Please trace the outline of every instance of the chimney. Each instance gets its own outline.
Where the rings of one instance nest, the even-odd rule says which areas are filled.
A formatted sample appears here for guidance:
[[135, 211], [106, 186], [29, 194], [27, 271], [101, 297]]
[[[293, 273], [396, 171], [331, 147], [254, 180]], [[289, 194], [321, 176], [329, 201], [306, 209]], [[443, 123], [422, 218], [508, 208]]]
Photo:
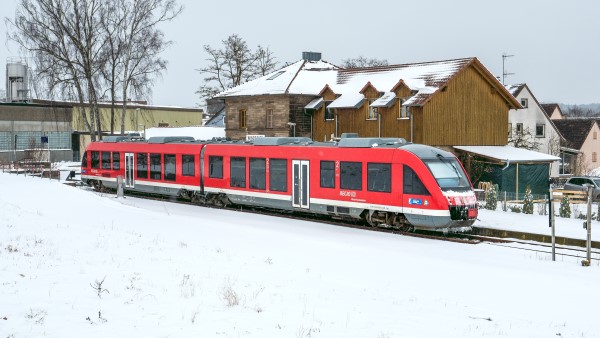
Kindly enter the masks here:
[[312, 61], [320, 61], [321, 59], [321, 53], [319, 52], [303, 52], [302, 54], [302, 58], [303, 60]]

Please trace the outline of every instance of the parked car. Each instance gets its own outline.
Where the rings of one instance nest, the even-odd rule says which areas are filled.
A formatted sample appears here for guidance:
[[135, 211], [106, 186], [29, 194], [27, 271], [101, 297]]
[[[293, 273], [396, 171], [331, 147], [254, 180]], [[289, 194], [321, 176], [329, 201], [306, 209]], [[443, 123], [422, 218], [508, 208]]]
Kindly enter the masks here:
[[587, 185], [593, 185], [593, 200], [600, 200], [600, 177], [582, 176], [573, 176], [575, 177], [570, 177], [564, 185], [564, 190], [583, 191], [587, 191], [588, 189]]

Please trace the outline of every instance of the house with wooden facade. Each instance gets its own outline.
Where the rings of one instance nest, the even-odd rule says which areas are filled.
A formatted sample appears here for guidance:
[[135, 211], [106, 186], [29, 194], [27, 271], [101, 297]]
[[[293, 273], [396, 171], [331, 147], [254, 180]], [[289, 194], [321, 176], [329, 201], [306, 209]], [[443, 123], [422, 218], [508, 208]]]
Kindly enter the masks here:
[[335, 82], [328, 84], [319, 92], [324, 104], [312, 111], [313, 128], [312, 139], [319, 140], [338, 137], [343, 133], [356, 133], [362, 137], [401, 137], [412, 142], [444, 147], [459, 145], [507, 145], [506, 124], [509, 109], [520, 108], [519, 103], [476, 58], [460, 59], [365, 68], [345, 69], [338, 70]]
[[222, 92], [217, 97], [224, 100], [226, 108], [226, 136], [235, 139], [246, 139], [254, 136], [306, 136], [318, 141], [337, 139], [344, 133], [356, 134], [361, 137], [401, 137], [413, 142], [445, 147], [456, 145], [507, 145], [506, 125], [509, 110], [519, 108], [520, 104], [480, 62], [476, 57], [451, 60], [364, 68], [342, 69], [323, 61], [302, 60], [263, 77]]
[[[561, 144], [565, 141], [557, 128], [547, 114], [546, 111], [533, 94], [529, 87], [525, 83], [506, 86], [510, 93], [520, 102], [521, 106], [519, 109], [511, 109], [509, 113], [508, 128], [509, 144], [513, 146], [526, 148], [550, 155], [559, 156]], [[555, 162], [550, 164], [551, 177], [559, 177], [559, 163]]]

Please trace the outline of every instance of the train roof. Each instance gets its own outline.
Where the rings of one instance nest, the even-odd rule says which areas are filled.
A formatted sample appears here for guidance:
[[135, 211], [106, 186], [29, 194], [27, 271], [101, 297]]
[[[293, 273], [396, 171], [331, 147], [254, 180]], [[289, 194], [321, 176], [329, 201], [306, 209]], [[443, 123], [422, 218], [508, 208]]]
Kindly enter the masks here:
[[250, 141], [234, 141], [223, 138], [214, 138], [211, 140], [196, 140], [192, 137], [188, 136], [169, 136], [153, 137], [146, 140], [142, 138], [133, 136], [107, 136], [101, 142], [111, 143], [124, 142], [128, 143], [132, 142], [136, 143], [157, 144], [217, 144], [247, 146], [306, 146], [321, 147], [344, 148], [401, 148], [414, 154], [418, 157], [424, 159], [431, 158], [435, 158], [439, 156], [450, 157], [454, 156], [452, 153], [427, 145], [411, 143], [402, 138], [365, 138], [351, 137], [343, 138], [336, 142], [313, 142], [310, 138], [304, 137], [266, 137], [256, 138]]

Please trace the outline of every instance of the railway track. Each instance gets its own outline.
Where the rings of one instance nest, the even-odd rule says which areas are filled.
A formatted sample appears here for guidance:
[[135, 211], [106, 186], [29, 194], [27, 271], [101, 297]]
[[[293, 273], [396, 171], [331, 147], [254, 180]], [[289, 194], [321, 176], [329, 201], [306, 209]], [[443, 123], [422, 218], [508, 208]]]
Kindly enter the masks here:
[[[312, 221], [340, 227], [387, 233], [403, 236], [428, 239], [445, 241], [464, 244], [479, 244], [483, 243], [506, 248], [546, 254], [551, 255], [551, 245], [544, 243], [523, 241], [519, 240], [468, 234], [469, 233], [423, 230], [416, 230], [412, 232], [402, 231], [397, 229], [384, 227], [373, 227], [364, 222], [348, 219], [339, 219], [321, 215], [315, 215], [293, 212], [285, 212], [261, 208], [254, 208], [245, 206], [231, 207], [220, 207], [212, 205], [206, 205], [195, 203], [185, 199], [168, 197], [134, 192], [127, 192], [128, 195], [146, 199], [190, 205], [200, 207], [236, 211], [297, 220]], [[556, 245], [556, 255], [561, 256], [579, 258], [586, 258], [586, 250], [572, 247]], [[600, 251], [592, 251], [592, 261], [600, 261]]]

